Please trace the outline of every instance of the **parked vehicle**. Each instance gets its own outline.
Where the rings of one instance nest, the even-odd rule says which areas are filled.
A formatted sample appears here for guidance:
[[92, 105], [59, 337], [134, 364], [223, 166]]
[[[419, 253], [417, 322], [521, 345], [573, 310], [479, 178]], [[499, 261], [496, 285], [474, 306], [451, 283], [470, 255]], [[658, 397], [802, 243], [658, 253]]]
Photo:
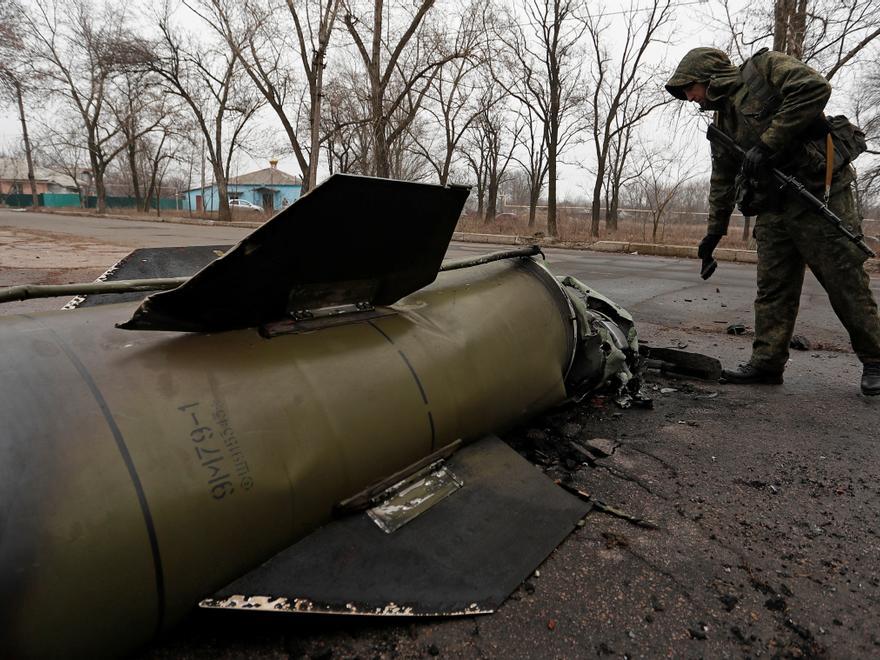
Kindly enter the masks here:
[[229, 204], [230, 208], [237, 209], [260, 211], [262, 212], [263, 208], [255, 204], [244, 199], [230, 199]]

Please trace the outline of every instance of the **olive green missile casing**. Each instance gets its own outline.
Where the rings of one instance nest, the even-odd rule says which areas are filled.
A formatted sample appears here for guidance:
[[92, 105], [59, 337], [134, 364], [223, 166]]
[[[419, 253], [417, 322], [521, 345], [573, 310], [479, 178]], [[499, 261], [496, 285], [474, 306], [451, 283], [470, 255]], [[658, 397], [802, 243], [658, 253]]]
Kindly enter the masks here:
[[105, 305], [76, 311], [0, 318], [0, 598], [0, 646], [13, 657], [89, 655], [118, 655], [168, 629], [200, 600], [329, 520], [334, 504], [457, 439], [469, 439], [510, 426], [566, 398], [565, 377], [575, 351], [574, 310], [559, 284], [539, 263], [526, 258], [442, 273], [434, 283], [392, 305], [393, 314], [369, 321], [265, 339], [253, 328], [210, 334], [128, 331], [113, 327], [131, 316], [133, 304]]

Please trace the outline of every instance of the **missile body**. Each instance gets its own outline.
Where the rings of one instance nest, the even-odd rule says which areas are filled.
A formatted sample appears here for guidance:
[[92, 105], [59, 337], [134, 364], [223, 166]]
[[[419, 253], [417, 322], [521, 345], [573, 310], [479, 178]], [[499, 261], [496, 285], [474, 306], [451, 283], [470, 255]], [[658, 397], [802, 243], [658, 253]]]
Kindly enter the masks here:
[[557, 280], [540, 263], [526, 258], [442, 273], [435, 282], [392, 305], [393, 314], [368, 321], [266, 339], [255, 328], [208, 334], [128, 331], [113, 327], [131, 314], [132, 304], [106, 305], [74, 311], [0, 318], [0, 647], [12, 657], [110, 656], [129, 651], [173, 626], [200, 600], [331, 519], [332, 505], [457, 439], [469, 439], [507, 428], [564, 400], [567, 376], [581, 335], [572, 303]]

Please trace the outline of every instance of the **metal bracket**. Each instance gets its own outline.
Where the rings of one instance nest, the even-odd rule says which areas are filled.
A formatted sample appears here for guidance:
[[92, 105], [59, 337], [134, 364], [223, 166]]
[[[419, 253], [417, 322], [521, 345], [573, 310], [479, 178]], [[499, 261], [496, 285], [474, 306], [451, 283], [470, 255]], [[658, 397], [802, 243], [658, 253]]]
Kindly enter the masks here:
[[304, 309], [294, 310], [291, 314], [294, 320], [299, 321], [336, 316], [358, 312], [365, 312], [372, 311], [376, 308], [368, 301], [360, 301], [353, 304], [346, 304], [329, 306], [312, 309]]
[[[343, 305], [332, 308], [322, 308], [318, 310], [301, 310], [294, 314], [294, 318], [266, 323], [260, 326], [258, 330], [261, 336], [268, 339], [278, 336], [290, 334], [297, 334], [319, 330], [326, 328], [365, 322], [396, 314], [395, 310], [385, 307], [374, 308], [369, 304], [367, 309], [362, 310], [357, 308], [361, 303], [357, 305]], [[347, 308], [343, 311], [321, 313], [327, 310], [337, 309], [342, 307]]]

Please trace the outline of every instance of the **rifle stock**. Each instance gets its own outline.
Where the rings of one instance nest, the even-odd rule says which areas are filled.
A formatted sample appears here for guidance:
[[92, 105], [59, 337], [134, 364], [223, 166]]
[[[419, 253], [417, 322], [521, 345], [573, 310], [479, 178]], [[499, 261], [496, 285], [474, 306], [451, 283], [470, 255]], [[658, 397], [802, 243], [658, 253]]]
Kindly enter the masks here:
[[[810, 193], [800, 181], [776, 168], [770, 168], [770, 172], [783, 189], [790, 190], [823, 218], [831, 224], [866, 255], [870, 257], [876, 257], [875, 253], [864, 241], [864, 236], [860, 234], [856, 235], [847, 228], [839, 217], [821, 200]], [[713, 124], [710, 124], [707, 130], [707, 137], [710, 141], [718, 144], [741, 157], [745, 155], [745, 150]]]

